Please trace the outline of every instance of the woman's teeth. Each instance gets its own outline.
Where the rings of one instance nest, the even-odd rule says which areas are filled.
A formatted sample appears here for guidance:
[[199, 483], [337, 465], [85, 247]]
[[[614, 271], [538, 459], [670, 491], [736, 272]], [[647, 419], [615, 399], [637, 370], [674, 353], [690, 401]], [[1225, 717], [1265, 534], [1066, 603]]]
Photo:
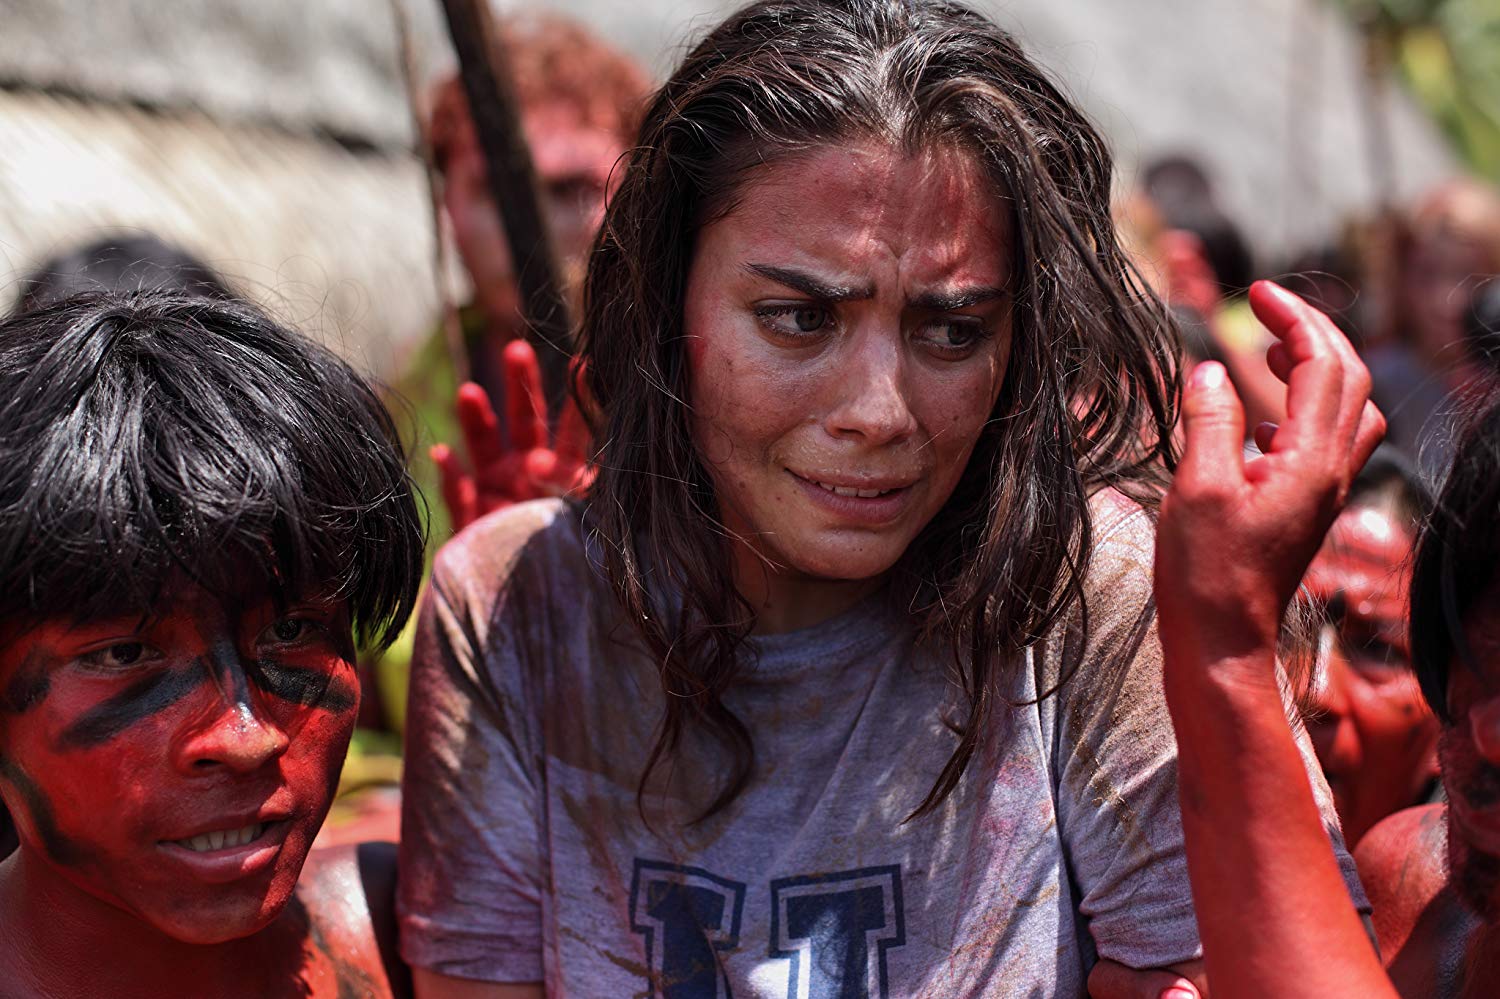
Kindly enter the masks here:
[[820, 487], [827, 491], [843, 496], [866, 498], [874, 498], [895, 491], [894, 489], [881, 490], [877, 489], [859, 489], [852, 487], [836, 486], [820, 482], [816, 482]]
[[196, 852], [206, 852], [247, 845], [260, 837], [266, 828], [262, 822], [238, 829], [218, 831], [201, 834], [182, 840], [175, 841], [175, 844]]

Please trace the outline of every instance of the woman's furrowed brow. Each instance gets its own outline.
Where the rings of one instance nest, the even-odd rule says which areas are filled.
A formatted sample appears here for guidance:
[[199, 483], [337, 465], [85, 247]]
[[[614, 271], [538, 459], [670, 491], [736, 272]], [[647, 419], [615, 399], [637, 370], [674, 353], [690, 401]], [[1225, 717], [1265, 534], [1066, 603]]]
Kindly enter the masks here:
[[909, 303], [911, 307], [926, 311], [942, 312], [967, 308], [1004, 297], [1007, 293], [1005, 288], [997, 286], [958, 287], [950, 290], [925, 292], [914, 297]]
[[766, 264], [750, 263], [745, 265], [747, 270], [791, 289], [827, 302], [866, 300], [874, 297], [873, 285], [855, 286], [834, 284], [802, 271]]
[[[826, 302], [866, 300], [874, 297], [874, 287], [869, 285], [857, 286], [836, 284], [799, 270], [766, 264], [750, 263], [745, 266], [748, 271], [794, 290]], [[1004, 297], [1008, 290], [999, 286], [975, 286], [920, 293], [909, 302], [910, 307], [926, 311], [951, 311], [969, 307]]]

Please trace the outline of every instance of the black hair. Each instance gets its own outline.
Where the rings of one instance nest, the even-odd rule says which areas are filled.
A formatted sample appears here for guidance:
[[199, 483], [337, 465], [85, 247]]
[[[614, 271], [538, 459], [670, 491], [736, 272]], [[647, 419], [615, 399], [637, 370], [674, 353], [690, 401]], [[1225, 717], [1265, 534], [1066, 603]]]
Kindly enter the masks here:
[[185, 251], [149, 234], [106, 237], [58, 254], [44, 262], [20, 281], [20, 299], [15, 311], [19, 313], [54, 304], [80, 294], [114, 291], [178, 291], [186, 294], [224, 299], [235, 297], [222, 278], [207, 264]]
[[371, 386], [342, 360], [243, 302], [160, 292], [80, 296], [0, 321], [0, 621], [15, 624], [55, 615], [77, 619], [126, 612], [149, 614], [165, 583], [180, 576], [221, 593], [263, 572], [272, 593], [287, 597], [317, 594], [347, 601], [359, 645], [381, 649], [392, 641], [413, 609], [423, 565], [424, 529], [396, 429]]
[[1351, 484], [1345, 503], [1346, 508], [1375, 505], [1388, 499], [1397, 515], [1413, 530], [1418, 530], [1431, 510], [1432, 502], [1431, 490], [1415, 463], [1403, 452], [1392, 444], [1382, 442], [1371, 456]]
[[[701, 40], [653, 98], [590, 259], [579, 348], [598, 451], [588, 508], [616, 597], [659, 666], [661, 722], [638, 787], [642, 794], [654, 767], [674, 760], [690, 730], [701, 730], [728, 751], [729, 766], [703, 816], [724, 808], [751, 780], [755, 749], [752, 731], [724, 701], [745, 665], [754, 612], [735, 588], [719, 497], [691, 432], [691, 384], [683, 322], [687, 278], [699, 229], [732, 210], [756, 173], [810, 151], [870, 139], [906, 155], [938, 146], [960, 150], [987, 174], [994, 206], [1012, 221], [1012, 348], [998, 400], [951, 495], [892, 571], [893, 603], [905, 607], [918, 634], [947, 651], [959, 709], [953, 722], [958, 744], [915, 814], [929, 813], [957, 787], [997, 707], [1008, 703], [1019, 654], [1076, 609], [1082, 615], [1091, 541], [1089, 495], [1110, 486], [1154, 507], [1176, 458], [1172, 439], [1178, 384], [1176, 327], [1119, 248], [1110, 213], [1112, 161], [1101, 135], [1008, 34], [976, 11], [946, 0], [761, 0], [738, 10]], [[662, 614], [662, 602], [675, 594], [679, 613]]]
[[1428, 704], [1441, 721], [1451, 722], [1446, 707], [1450, 664], [1456, 657], [1472, 668], [1475, 664], [1463, 630], [1464, 619], [1478, 598], [1500, 579], [1500, 472], [1500, 393], [1491, 393], [1467, 423], [1431, 515], [1418, 540], [1411, 589], [1411, 615], [1410, 634], [1413, 666]]
[[1471, 297], [1465, 318], [1465, 334], [1470, 354], [1490, 376], [1500, 375], [1500, 278], [1491, 278], [1478, 286]]

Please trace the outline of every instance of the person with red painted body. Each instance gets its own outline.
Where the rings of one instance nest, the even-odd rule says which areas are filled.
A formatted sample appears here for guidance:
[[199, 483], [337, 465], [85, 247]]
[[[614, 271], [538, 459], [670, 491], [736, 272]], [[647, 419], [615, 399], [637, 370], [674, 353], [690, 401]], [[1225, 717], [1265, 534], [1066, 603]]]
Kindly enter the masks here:
[[1303, 776], [1305, 760], [1286, 718], [1285, 679], [1277, 660], [1282, 618], [1356, 474], [1385, 431], [1383, 417], [1368, 400], [1370, 377], [1345, 338], [1327, 317], [1276, 284], [1253, 284], [1249, 297], [1259, 319], [1278, 340], [1267, 355], [1270, 368], [1288, 385], [1287, 418], [1279, 427], [1263, 424], [1254, 433], [1261, 455], [1244, 458], [1244, 412], [1222, 365], [1210, 361], [1196, 367], [1183, 396], [1185, 451], [1161, 510], [1156, 543], [1155, 589], [1164, 659], [1164, 686], [1179, 749], [1182, 821], [1206, 969], [1216, 996], [1374, 996], [1394, 994], [1354, 906], [1350, 905], [1312, 792]]
[[1419, 541], [1412, 580], [1411, 654], [1426, 700], [1441, 721], [1439, 756], [1447, 802], [1402, 811], [1375, 827], [1363, 840], [1357, 857], [1377, 904], [1375, 922], [1389, 974], [1403, 996], [1490, 996], [1500, 992], [1500, 393], [1491, 392], [1485, 405], [1472, 415], [1455, 448], [1453, 464]]
[[1440, 797], [1436, 751], [1438, 722], [1424, 701], [1412, 665], [1408, 634], [1408, 597], [1412, 556], [1417, 531], [1430, 505], [1429, 493], [1414, 465], [1395, 449], [1383, 444], [1352, 482], [1345, 508], [1335, 519], [1298, 592], [1318, 624], [1319, 675], [1312, 689], [1306, 725], [1337, 804], [1346, 841], [1354, 847], [1371, 827], [1392, 813]]
[[[452, 526], [457, 530], [503, 504], [564, 492], [577, 485], [584, 466], [581, 449], [587, 436], [575, 407], [566, 407], [556, 439], [532, 419], [532, 408], [542, 408], [534, 354], [522, 336], [520, 306], [509, 250], [489, 187], [483, 155], [460, 81], [454, 76], [436, 88], [429, 135], [441, 175], [445, 215], [474, 291], [473, 304], [460, 312], [471, 368], [505, 389], [498, 414], [484, 389], [472, 382], [457, 387], [456, 425], [446, 412], [454, 403], [454, 382], [434, 371], [442, 363], [443, 338], [437, 335], [402, 386], [404, 394], [419, 401], [437, 441], [462, 437], [469, 467], [449, 444], [436, 444], [431, 452]], [[541, 205], [570, 297], [576, 301], [584, 268], [618, 164], [628, 148], [649, 89], [645, 75], [633, 61], [574, 21], [559, 15], [510, 15], [498, 21], [499, 44], [516, 89], [522, 124], [538, 176]]]
[[[440, 551], [418, 628], [407, 739], [400, 897], [403, 948], [423, 997], [585, 995], [739, 996], [1193, 995], [1199, 947], [1181, 846], [1174, 745], [1165, 711], [1150, 591], [1153, 508], [1172, 461], [1175, 346], [1166, 309], [1131, 275], [1109, 219], [1110, 159], [1100, 137], [1008, 35], [979, 14], [949, 2], [783, 0], [749, 5], [707, 35], [654, 99], [591, 258], [580, 350], [600, 455], [587, 496], [518, 504], [474, 523]], [[1303, 784], [1322, 784], [1309, 746]], [[1348, 856], [1349, 892], [1363, 902]]]
[[308, 857], [332, 798], [358, 709], [355, 644], [379, 648], [399, 630], [414, 602], [423, 562], [423, 530], [392, 422], [370, 387], [343, 362], [240, 302], [144, 292], [69, 299], [0, 321], [0, 796], [16, 822], [21, 846], [0, 867], [0, 993], [10, 996], [386, 996], [408, 988], [390, 940], [392, 849], [362, 846]]
[[[1491, 395], [1456, 447], [1454, 463], [1419, 539], [1411, 583], [1411, 651], [1422, 693], [1442, 723], [1438, 756], [1447, 803], [1400, 811], [1374, 827], [1359, 845], [1360, 869], [1370, 890], [1380, 951], [1371, 950], [1344, 895], [1311, 798], [1300, 781], [1298, 753], [1284, 717], [1275, 657], [1280, 616], [1351, 481], [1385, 427], [1378, 411], [1368, 401], [1370, 376], [1328, 319], [1275, 287], [1261, 284], [1251, 293], [1280, 320], [1268, 325], [1282, 340], [1267, 360], [1289, 386], [1286, 423], [1257, 432], [1263, 455], [1241, 460], [1242, 410], [1220, 367], [1205, 364], [1185, 395], [1186, 453], [1162, 510], [1158, 538], [1156, 587], [1166, 662], [1165, 683], [1181, 753], [1183, 820], [1208, 974], [1226, 996], [1479, 997], [1500, 989], [1500, 657], [1500, 396]], [[1206, 550], [1222, 553], [1210, 571], [1191, 571]]]

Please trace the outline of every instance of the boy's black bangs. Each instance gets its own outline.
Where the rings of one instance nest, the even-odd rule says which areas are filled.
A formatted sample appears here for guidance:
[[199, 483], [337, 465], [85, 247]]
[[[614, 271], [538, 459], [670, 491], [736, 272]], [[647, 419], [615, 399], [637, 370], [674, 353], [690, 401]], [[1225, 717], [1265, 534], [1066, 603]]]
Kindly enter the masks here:
[[90, 617], [150, 611], [168, 580], [185, 577], [217, 592], [235, 592], [262, 580], [286, 598], [319, 594], [347, 600], [360, 644], [381, 648], [394, 638], [414, 604], [425, 539], [392, 421], [369, 387], [343, 362], [242, 304], [162, 295], [77, 299], [0, 324], [0, 615]]

